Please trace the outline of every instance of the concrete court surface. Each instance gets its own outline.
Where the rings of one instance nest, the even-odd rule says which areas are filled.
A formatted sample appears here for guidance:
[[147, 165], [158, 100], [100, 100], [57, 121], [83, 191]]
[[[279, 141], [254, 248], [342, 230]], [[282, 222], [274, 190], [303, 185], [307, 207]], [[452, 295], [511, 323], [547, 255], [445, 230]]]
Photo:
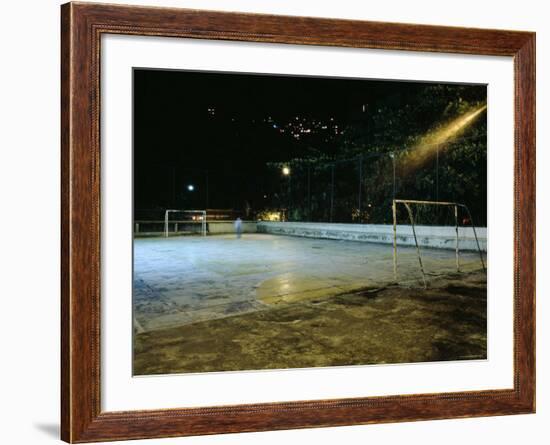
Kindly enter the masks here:
[[315, 239], [250, 233], [237, 240], [235, 236], [185, 237], [136, 239], [134, 245], [134, 335], [133, 375], [318, 367], [351, 365], [481, 359], [486, 359], [486, 277], [476, 253], [462, 253], [461, 258], [461, 274], [456, 274], [454, 251], [422, 249], [426, 271], [441, 275], [429, 275], [429, 288], [423, 289], [415, 248], [399, 248], [399, 286], [393, 283], [392, 246], [359, 242]]
[[[366, 288], [377, 288], [393, 282], [393, 246], [380, 244], [259, 234], [246, 234], [238, 240], [233, 234], [202, 237], [138, 238], [134, 240], [134, 321], [136, 333], [161, 329], [267, 309], [275, 305], [300, 301], [317, 300]], [[398, 278], [400, 283], [420, 283], [421, 277], [416, 250], [408, 247], [398, 247]], [[421, 249], [426, 272], [447, 273], [455, 271], [455, 251], [428, 249]], [[461, 252], [461, 268], [466, 271], [479, 268], [481, 263], [476, 252]]]

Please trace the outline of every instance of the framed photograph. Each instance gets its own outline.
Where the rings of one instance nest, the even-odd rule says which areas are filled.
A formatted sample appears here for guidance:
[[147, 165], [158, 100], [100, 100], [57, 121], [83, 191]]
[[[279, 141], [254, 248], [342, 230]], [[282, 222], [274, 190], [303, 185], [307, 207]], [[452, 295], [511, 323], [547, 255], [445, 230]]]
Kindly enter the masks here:
[[535, 34], [524, 32], [68, 2], [62, 6], [62, 139], [62, 439], [71, 443], [450, 418], [534, 413], [535, 404]]

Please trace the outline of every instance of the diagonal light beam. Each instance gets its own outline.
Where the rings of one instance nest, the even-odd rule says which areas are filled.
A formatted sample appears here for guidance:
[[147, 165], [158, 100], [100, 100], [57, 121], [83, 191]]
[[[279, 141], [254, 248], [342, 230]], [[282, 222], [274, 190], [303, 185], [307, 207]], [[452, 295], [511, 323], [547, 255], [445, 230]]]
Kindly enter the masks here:
[[436, 154], [438, 148], [451, 141], [465, 131], [487, 108], [486, 103], [473, 108], [442, 127], [431, 131], [420, 139], [413, 147], [401, 160], [402, 165], [406, 172], [411, 172], [417, 169], [432, 159]]

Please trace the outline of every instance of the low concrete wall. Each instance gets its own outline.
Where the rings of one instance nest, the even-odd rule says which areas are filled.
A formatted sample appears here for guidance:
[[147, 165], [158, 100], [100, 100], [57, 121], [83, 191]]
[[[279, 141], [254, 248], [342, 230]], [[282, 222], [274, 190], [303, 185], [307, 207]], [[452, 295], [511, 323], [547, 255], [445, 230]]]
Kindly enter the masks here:
[[[235, 229], [234, 222], [230, 221], [215, 221], [211, 222], [207, 222], [207, 233], [212, 234], [235, 233]], [[254, 221], [242, 221], [242, 233], [257, 233], [257, 223]]]
[[[257, 222], [257, 231], [260, 233], [329, 239], [358, 241], [389, 244], [393, 244], [393, 225], [318, 223], [288, 222]], [[448, 249], [455, 249], [456, 237], [455, 227], [443, 226], [415, 226], [417, 238], [420, 245], [424, 247]], [[474, 234], [471, 227], [459, 227], [459, 250], [477, 250]], [[415, 246], [414, 239], [411, 225], [397, 225], [397, 244], [405, 246]], [[486, 228], [476, 228], [481, 250], [486, 252]]]
[[[134, 223], [134, 237], [164, 236], [164, 221], [139, 221]], [[169, 226], [169, 231], [170, 235], [188, 235], [193, 234], [200, 235], [202, 232], [202, 225], [200, 221], [170, 221]], [[235, 233], [234, 221], [207, 221], [207, 234], [220, 234]], [[242, 233], [257, 233], [256, 221], [242, 221]]]

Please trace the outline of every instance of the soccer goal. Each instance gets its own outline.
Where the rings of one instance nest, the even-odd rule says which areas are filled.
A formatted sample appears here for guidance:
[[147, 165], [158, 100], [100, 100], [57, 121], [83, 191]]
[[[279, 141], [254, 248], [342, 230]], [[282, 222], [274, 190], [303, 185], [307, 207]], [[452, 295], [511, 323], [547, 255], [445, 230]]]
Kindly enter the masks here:
[[393, 226], [393, 262], [394, 276], [396, 283], [398, 278], [397, 267], [397, 206], [400, 204], [404, 206], [407, 212], [412, 231], [420, 269], [422, 276], [424, 287], [427, 287], [426, 271], [423, 262], [417, 235], [415, 214], [412, 209], [413, 206], [421, 206], [438, 208], [442, 207], [451, 208], [453, 211], [453, 221], [455, 229], [455, 245], [456, 271], [460, 272], [459, 241], [459, 209], [462, 209], [466, 214], [469, 222], [472, 228], [478, 252], [479, 252], [480, 260], [483, 270], [486, 270], [486, 267], [473, 219], [468, 207], [464, 204], [453, 202], [394, 199], [392, 202]]
[[[165, 211], [164, 230], [165, 237], [170, 237], [170, 224], [173, 224], [173, 233], [180, 233], [178, 228], [185, 227], [190, 227], [192, 228], [200, 224], [200, 229], [199, 233], [203, 236], [206, 236], [207, 231], [206, 210], [187, 210], [169, 209]], [[170, 215], [179, 215], [179, 219], [170, 219]], [[190, 231], [195, 232], [195, 229]]]

